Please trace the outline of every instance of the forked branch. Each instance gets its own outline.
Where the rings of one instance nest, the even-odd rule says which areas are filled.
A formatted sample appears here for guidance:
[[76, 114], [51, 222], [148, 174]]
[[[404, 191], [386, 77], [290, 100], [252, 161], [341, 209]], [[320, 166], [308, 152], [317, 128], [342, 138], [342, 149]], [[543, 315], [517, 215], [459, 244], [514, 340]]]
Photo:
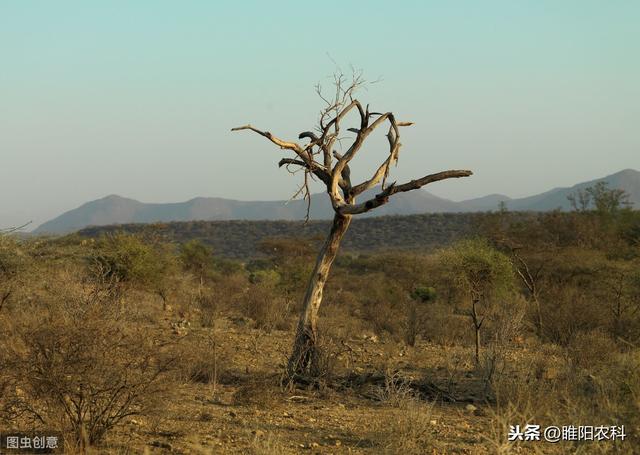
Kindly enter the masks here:
[[243, 126], [232, 128], [232, 131], [250, 130], [268, 139], [282, 149], [286, 149], [294, 151], [299, 157], [309, 165], [311, 165], [313, 161], [311, 153], [295, 142], [290, 142], [280, 139], [269, 132], [260, 130], [248, 124]]
[[434, 182], [452, 178], [458, 178], [472, 176], [472, 171], [466, 170], [450, 170], [434, 174], [428, 175], [417, 180], [412, 180], [404, 184], [398, 185], [394, 183], [375, 196], [375, 197], [359, 204], [346, 205], [339, 208], [339, 213], [343, 215], [354, 215], [364, 213], [376, 208], [387, 203], [392, 195], [417, 189]]

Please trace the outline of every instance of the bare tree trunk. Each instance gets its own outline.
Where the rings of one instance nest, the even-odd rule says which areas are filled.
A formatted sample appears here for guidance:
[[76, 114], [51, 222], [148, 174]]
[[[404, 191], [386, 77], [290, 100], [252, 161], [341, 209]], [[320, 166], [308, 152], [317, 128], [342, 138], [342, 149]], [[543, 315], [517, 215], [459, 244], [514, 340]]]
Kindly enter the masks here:
[[542, 337], [543, 335], [543, 324], [541, 308], [540, 302], [536, 291], [533, 295], [533, 300], [535, 305], [536, 317], [536, 330], [538, 337]]
[[298, 324], [292, 353], [288, 362], [288, 371], [290, 378], [308, 373], [313, 365], [316, 353], [318, 311], [322, 301], [324, 287], [328, 277], [331, 266], [337, 254], [340, 243], [350, 224], [352, 216], [335, 214], [331, 231], [318, 255], [315, 267], [308, 284], [303, 303], [302, 312]]
[[475, 329], [475, 361], [478, 366], [480, 363], [480, 328], [476, 326]]
[[481, 320], [479, 319], [476, 306], [478, 302], [474, 299], [472, 302], [472, 310], [471, 315], [473, 322], [475, 333], [475, 361], [478, 366], [480, 362], [480, 331], [484, 318]]
[[537, 284], [539, 274], [543, 267], [538, 268], [538, 270], [532, 273], [527, 263], [515, 250], [512, 253], [521, 266], [516, 266], [516, 271], [522, 280], [523, 283], [529, 292], [532, 300], [535, 306], [536, 317], [535, 326], [538, 337], [542, 337], [543, 333], [543, 324], [541, 308], [539, 297], [539, 292]]

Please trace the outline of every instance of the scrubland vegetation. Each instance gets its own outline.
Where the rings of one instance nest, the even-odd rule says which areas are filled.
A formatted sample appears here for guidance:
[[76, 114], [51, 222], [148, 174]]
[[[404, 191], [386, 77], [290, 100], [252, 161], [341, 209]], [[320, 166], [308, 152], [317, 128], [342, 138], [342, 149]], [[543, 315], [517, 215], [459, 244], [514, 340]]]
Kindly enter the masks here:
[[[217, 256], [243, 260], [263, 255], [260, 246], [264, 239], [278, 237], [294, 238], [298, 240], [322, 240], [331, 226], [331, 221], [252, 221], [232, 220], [230, 221], [199, 221], [146, 224], [132, 224], [88, 227], [79, 231], [79, 235], [85, 237], [97, 237], [103, 234], [124, 232], [147, 238], [171, 242], [184, 243], [196, 238], [214, 250]], [[476, 225], [481, 222], [483, 215], [475, 213], [439, 213], [403, 216], [389, 216], [370, 218], [356, 218], [343, 239], [341, 249], [356, 252], [371, 252], [413, 250], [430, 251], [437, 247], [472, 234]], [[536, 217], [531, 214], [519, 214], [524, 217]]]
[[[0, 428], [57, 430], [63, 433], [68, 452], [285, 453], [633, 453], [640, 445], [640, 214], [619, 204], [621, 199], [601, 188], [593, 204], [582, 204], [576, 195], [575, 211], [525, 215], [501, 211], [475, 216], [474, 228], [464, 239], [430, 251], [343, 252], [337, 259], [327, 285], [320, 320], [320, 356], [306, 384], [282, 380], [300, 306], [319, 241], [292, 242], [285, 236], [260, 242], [260, 254], [246, 259], [226, 259], [199, 241], [168, 242], [166, 236], [111, 232], [92, 238], [75, 235], [60, 238], [21, 240], [9, 235], [0, 236]], [[625, 441], [560, 442], [507, 441], [509, 425], [625, 425]]]

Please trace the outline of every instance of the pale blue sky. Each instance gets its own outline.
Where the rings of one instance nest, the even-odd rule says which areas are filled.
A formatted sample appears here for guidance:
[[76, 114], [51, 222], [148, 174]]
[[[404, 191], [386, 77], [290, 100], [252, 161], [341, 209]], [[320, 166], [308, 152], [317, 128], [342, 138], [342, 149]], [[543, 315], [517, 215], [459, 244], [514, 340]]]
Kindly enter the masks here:
[[[336, 62], [347, 71], [350, 64], [363, 70], [367, 78], [383, 80], [358, 95], [376, 110], [393, 110], [399, 118], [417, 122], [404, 133], [402, 155], [395, 176], [399, 181], [448, 168], [470, 168], [477, 174], [469, 180], [442, 183], [427, 189], [441, 196], [462, 199], [498, 192], [517, 197], [602, 176], [628, 167], [640, 169], [640, 1], [585, 1], [450, 1], [282, 2], [144, 1], [64, 1], [0, 0], [0, 227], [33, 220], [35, 225], [81, 203], [114, 193], [148, 202], [182, 201], [200, 195], [254, 200], [287, 198], [296, 188], [297, 180], [275, 166], [283, 154], [260, 137], [228, 131], [231, 127], [250, 122], [289, 139], [314, 126], [321, 103], [314, 91], [314, 83], [328, 84]], [[353, 167], [369, 172], [380, 158], [384, 139], [365, 152]]]

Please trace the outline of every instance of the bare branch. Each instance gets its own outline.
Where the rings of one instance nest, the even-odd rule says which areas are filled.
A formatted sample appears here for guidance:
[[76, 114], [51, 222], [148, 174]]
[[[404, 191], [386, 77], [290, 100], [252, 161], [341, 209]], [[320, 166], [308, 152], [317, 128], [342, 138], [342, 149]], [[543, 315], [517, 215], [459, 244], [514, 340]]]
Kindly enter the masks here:
[[311, 143], [317, 143], [319, 139], [313, 132], [309, 131], [305, 131], [305, 132], [300, 133], [298, 137], [300, 139], [306, 138], [310, 139]]
[[250, 130], [257, 133], [266, 138], [283, 149], [293, 150], [298, 156], [307, 162], [313, 161], [311, 153], [307, 151], [298, 144], [294, 142], [288, 142], [278, 138], [267, 131], [263, 131], [256, 128], [248, 124], [243, 126], [232, 128], [231, 131], [235, 131]]
[[[360, 184], [353, 187], [352, 194], [356, 196], [376, 186], [384, 176], [385, 180], [388, 175], [389, 168], [394, 158], [394, 154], [391, 154], [376, 171], [372, 177], [372, 178]], [[382, 187], [384, 188], [384, 181]], [[399, 148], [400, 144], [396, 147]]]
[[[344, 158], [344, 162], [348, 163], [360, 148], [365, 138], [386, 120], [390, 122], [389, 132], [386, 134], [389, 142], [389, 156], [378, 168], [370, 179], [352, 188], [352, 194], [357, 195], [369, 189], [374, 187], [382, 180], [382, 187], [385, 188], [386, 180], [389, 174], [389, 170], [391, 165], [397, 162], [399, 150], [401, 146], [399, 139], [400, 138], [398, 126], [409, 126], [413, 124], [412, 122], [403, 122], [397, 123], [393, 114], [389, 112], [381, 115], [373, 124], [367, 127], [368, 117], [373, 114], [369, 113], [367, 106], [367, 113], [363, 113], [364, 117], [361, 130], [353, 131], [359, 134]], [[340, 161], [332, 171], [332, 176], [336, 174], [336, 169], [343, 165]]]
[[13, 233], [21, 230], [32, 223], [32, 221], [30, 221], [20, 226], [7, 228], [5, 229], [0, 229], [0, 235]]
[[392, 184], [387, 188], [373, 198], [363, 203], [351, 205], [345, 205], [338, 207], [336, 211], [343, 215], [354, 215], [364, 213], [376, 208], [387, 203], [392, 195], [417, 189], [434, 182], [452, 178], [470, 177], [473, 173], [468, 170], [450, 170], [434, 174], [428, 175], [417, 180], [413, 180], [404, 184], [398, 185]]
[[311, 165], [304, 161], [296, 159], [290, 158], [283, 158], [278, 162], [278, 167], [281, 167], [285, 165], [295, 165], [299, 166], [317, 177], [327, 185], [330, 183], [330, 177], [328, 173], [317, 163], [314, 160]]
[[386, 113], [381, 116], [368, 127], [368, 118], [362, 109], [360, 104], [356, 99], [352, 104], [356, 103], [359, 107], [362, 116], [361, 121], [361, 127], [353, 143], [340, 161], [336, 165], [333, 170], [333, 174], [337, 175], [341, 173], [344, 166], [350, 161], [351, 161], [357, 152], [361, 147], [365, 139], [379, 126], [390, 117], [394, 117], [392, 113]]
[[296, 165], [300, 166], [304, 168], [307, 168], [307, 163], [303, 161], [291, 158], [283, 158], [278, 162], [278, 167], [282, 167], [284, 165]]

